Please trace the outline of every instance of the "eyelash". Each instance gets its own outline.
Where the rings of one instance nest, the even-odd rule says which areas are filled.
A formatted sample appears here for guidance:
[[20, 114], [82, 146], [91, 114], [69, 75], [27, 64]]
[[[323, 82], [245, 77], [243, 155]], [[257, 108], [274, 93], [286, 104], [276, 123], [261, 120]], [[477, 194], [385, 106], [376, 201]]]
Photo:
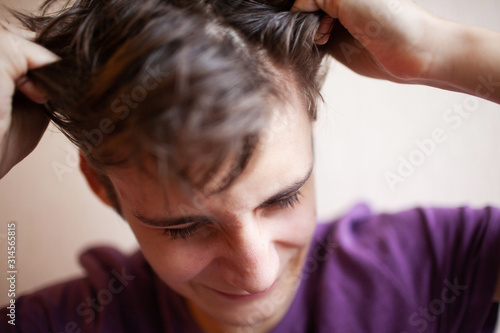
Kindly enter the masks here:
[[[194, 235], [198, 229], [201, 225], [200, 223], [196, 223], [191, 225], [184, 228], [174, 229], [164, 229], [163, 234], [169, 236], [174, 240], [180, 238], [184, 240]], [[301, 194], [299, 190], [291, 195], [285, 198], [279, 200], [267, 207], [274, 207], [272, 206], [278, 207], [281, 209], [285, 209], [289, 208], [291, 209], [295, 207], [295, 205], [299, 203], [299, 197]]]
[[185, 240], [186, 239], [194, 235], [199, 227], [200, 227], [200, 223], [196, 223], [187, 227], [178, 229], [164, 229], [164, 235], [167, 235], [171, 237], [171, 239], [176, 239], [180, 237], [181, 238]]
[[298, 191], [285, 198], [283, 198], [279, 200], [274, 204], [282, 209], [289, 208], [294, 208], [294, 207], [298, 202], [299, 204], [299, 195], [301, 195], [300, 191]]

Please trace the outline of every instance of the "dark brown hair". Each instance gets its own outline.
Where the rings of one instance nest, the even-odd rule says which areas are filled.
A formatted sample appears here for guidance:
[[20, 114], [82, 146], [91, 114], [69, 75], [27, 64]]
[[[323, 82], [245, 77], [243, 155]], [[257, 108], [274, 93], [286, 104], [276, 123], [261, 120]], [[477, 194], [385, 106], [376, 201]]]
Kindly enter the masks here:
[[36, 16], [15, 14], [25, 25], [37, 33], [36, 41], [62, 58], [56, 63], [28, 73], [51, 97], [47, 108], [49, 116], [65, 135], [77, 145], [96, 169], [142, 161], [145, 154], [154, 157], [169, 173], [196, 186], [204, 185], [228, 159], [235, 161], [233, 170], [221, 185], [226, 186], [242, 171], [258, 142], [259, 134], [268, 120], [271, 100], [285, 102], [286, 85], [295, 85], [312, 120], [316, 117], [316, 101], [321, 83], [320, 67], [323, 51], [314, 45], [313, 39], [319, 24], [319, 14], [292, 13], [288, 11], [294, 1], [221, 0], [76, 0], [73, 5], [54, 11], [57, 0], [48, 0], [41, 8], [41, 14]]

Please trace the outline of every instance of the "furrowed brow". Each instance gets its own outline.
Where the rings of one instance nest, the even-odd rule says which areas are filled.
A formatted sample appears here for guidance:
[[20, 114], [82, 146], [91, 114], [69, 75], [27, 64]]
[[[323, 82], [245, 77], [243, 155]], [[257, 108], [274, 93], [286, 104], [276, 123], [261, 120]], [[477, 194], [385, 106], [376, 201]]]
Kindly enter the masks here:
[[[206, 216], [197, 215], [168, 218], [163, 218], [155, 219], [146, 217], [137, 212], [131, 212], [141, 223], [154, 228], [166, 228], [191, 223], [206, 223], [214, 220]], [[313, 169], [312, 165], [306, 175], [294, 183], [283, 188], [260, 204], [258, 208], [265, 208], [271, 206], [281, 199], [291, 195], [299, 190], [310, 178], [312, 174]]]

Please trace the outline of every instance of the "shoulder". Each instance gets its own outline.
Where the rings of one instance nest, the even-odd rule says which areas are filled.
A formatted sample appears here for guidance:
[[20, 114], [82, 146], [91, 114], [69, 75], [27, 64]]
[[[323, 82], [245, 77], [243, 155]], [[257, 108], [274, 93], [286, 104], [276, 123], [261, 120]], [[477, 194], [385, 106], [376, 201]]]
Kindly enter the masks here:
[[[53, 285], [30, 294], [19, 297], [15, 302], [16, 308], [16, 330], [22, 332], [95, 332], [97, 327], [106, 324], [119, 330], [121, 324], [128, 321], [123, 319], [129, 317], [134, 313], [139, 316], [139, 302], [143, 308], [154, 302], [154, 280], [152, 271], [140, 252], [130, 255], [126, 255], [111, 247], [98, 247], [87, 250], [80, 257], [80, 261], [85, 271], [85, 276]], [[6, 308], [1, 311], [6, 313]]]
[[[361, 253], [369, 251], [377, 253], [377, 259], [382, 254], [402, 251], [407, 252], [415, 249], [432, 246], [428, 250], [441, 254], [445, 251], [457, 250], [457, 246], [470, 247], [479, 242], [484, 247], [495, 247], [500, 236], [500, 209], [495, 207], [473, 208], [467, 206], [454, 208], [424, 207], [418, 207], [390, 213], [373, 213], [366, 204], [357, 204], [346, 214], [337, 220], [329, 223], [325, 226], [319, 226], [317, 231], [318, 239], [327, 238], [337, 246], [348, 251]], [[421, 256], [418, 252], [415, 256]]]
[[[474, 209], [469, 207], [447, 208], [419, 207], [392, 213], [373, 213], [367, 205], [361, 204], [355, 206], [345, 215], [335, 221], [318, 225], [306, 268], [311, 267], [308, 282], [309, 287], [316, 292], [316, 313], [326, 312], [322, 318], [330, 317], [321, 324], [352, 329], [351, 323], [368, 327], [374, 323], [387, 331], [429, 328], [434, 325], [450, 328], [446, 332], [454, 332], [453, 325], [460, 318], [462, 327], [472, 331], [482, 324], [491, 307], [496, 275], [500, 262], [500, 209], [493, 207]], [[339, 309], [339, 315], [333, 315], [330, 309]], [[367, 311], [358, 312], [360, 307]]]
[[327, 242], [330, 248], [335, 248], [334, 253], [348, 259], [350, 265], [356, 263], [385, 274], [395, 275], [400, 280], [402, 276], [411, 279], [410, 274], [426, 275], [436, 278], [445, 278], [451, 274], [462, 275], [473, 269], [484, 272], [490, 271], [492, 266], [498, 267], [500, 259], [497, 255], [500, 251], [500, 209], [495, 207], [474, 208], [468, 207], [447, 208], [429, 207], [418, 207], [392, 213], [373, 213], [366, 204], [358, 204], [338, 220], [318, 227], [315, 243]]

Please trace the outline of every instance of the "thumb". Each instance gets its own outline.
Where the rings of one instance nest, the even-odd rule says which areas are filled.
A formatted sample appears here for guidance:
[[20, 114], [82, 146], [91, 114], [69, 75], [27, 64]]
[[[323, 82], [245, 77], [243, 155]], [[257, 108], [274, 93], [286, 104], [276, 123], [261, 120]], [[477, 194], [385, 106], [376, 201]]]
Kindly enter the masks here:
[[[327, 12], [321, 17], [320, 25], [316, 34], [315, 39], [315, 43], [321, 45], [325, 44], [328, 42], [335, 19]], [[320, 5], [316, 0], [296, 0], [294, 4], [291, 9], [291, 11], [296, 12], [300, 11], [303, 12], [314, 12], [323, 9]], [[320, 4], [324, 7], [324, 1]]]
[[[58, 61], [60, 58], [53, 53], [39, 45], [22, 38], [19, 47], [20, 51], [25, 58], [26, 62], [26, 71], [44, 66]], [[24, 75], [16, 79], [16, 87], [21, 91], [29, 98], [35, 102], [40, 103], [44, 103], [48, 101], [48, 97], [46, 93], [35, 85], [27, 76]]]
[[[33, 82], [28, 79], [26, 75], [29, 70], [44, 66], [59, 60], [59, 57], [43, 47], [28, 40], [14, 33], [4, 30], [0, 30], [0, 45], [3, 52], [2, 56], [5, 69], [4, 74], [10, 75], [10, 80], [14, 81], [16, 87], [32, 100], [39, 103], [43, 103], [48, 100], [43, 91], [36, 87]], [[6, 84], [7, 76], [1, 80]]]
[[[27, 68], [25, 70], [33, 69], [44, 66], [57, 61], [60, 59], [59, 57], [50, 51], [41, 46], [15, 34], [7, 32], [7, 37], [8, 44], [12, 51], [26, 61]], [[18, 73], [23, 75], [26, 73]]]

